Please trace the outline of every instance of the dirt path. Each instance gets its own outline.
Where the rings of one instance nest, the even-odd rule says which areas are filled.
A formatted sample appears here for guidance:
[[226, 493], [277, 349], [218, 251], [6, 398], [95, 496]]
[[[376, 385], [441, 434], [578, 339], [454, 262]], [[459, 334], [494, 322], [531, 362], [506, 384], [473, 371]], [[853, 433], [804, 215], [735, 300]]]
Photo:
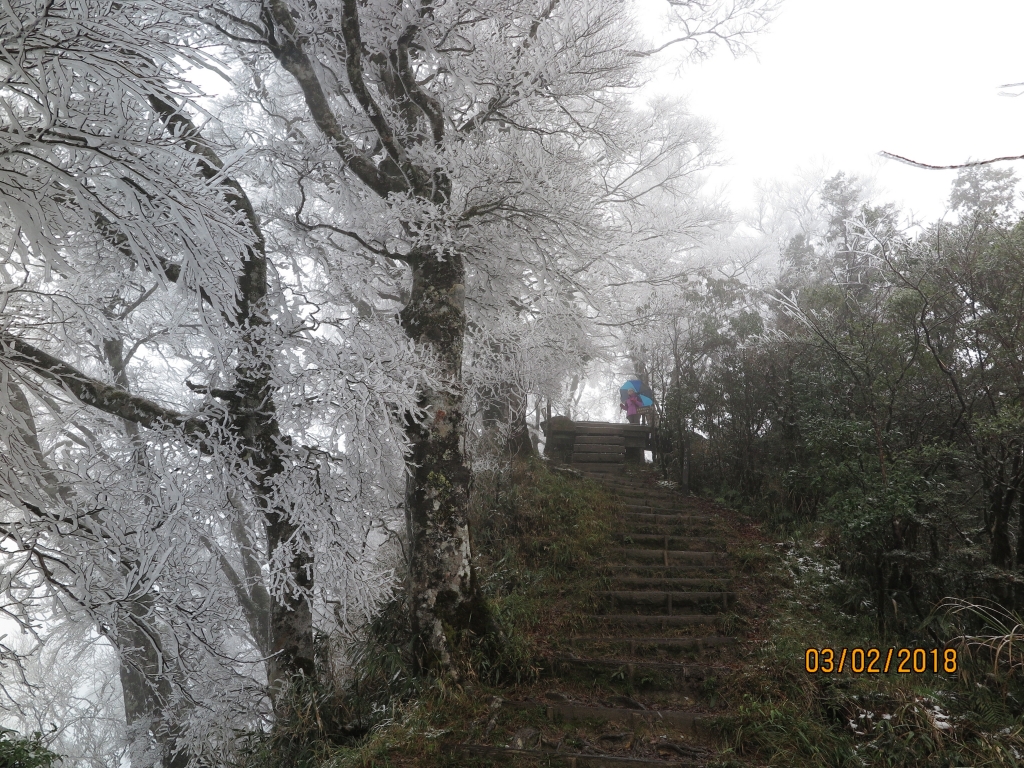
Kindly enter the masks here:
[[587, 603], [590, 609], [566, 622], [571, 628], [551, 640], [541, 685], [520, 700], [495, 700], [495, 715], [515, 710], [522, 725], [504, 745], [475, 744], [462, 747], [466, 757], [475, 756], [479, 765], [513, 762], [518, 765], [621, 766], [702, 766], [716, 754], [706, 728], [710, 714], [718, 714], [715, 683], [730, 672], [730, 649], [737, 641], [732, 607], [736, 600], [727, 550], [737, 539], [735, 528], [708, 501], [683, 496], [659, 485], [651, 475], [600, 475], [599, 481], [622, 500], [622, 511], [615, 522], [614, 543], [600, 567], [600, 584]]

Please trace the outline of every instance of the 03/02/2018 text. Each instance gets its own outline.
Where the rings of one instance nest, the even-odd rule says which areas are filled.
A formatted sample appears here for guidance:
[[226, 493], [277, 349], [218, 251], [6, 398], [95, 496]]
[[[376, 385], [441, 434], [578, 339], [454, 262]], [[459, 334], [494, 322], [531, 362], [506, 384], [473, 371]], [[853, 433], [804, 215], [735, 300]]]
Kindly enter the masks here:
[[820, 673], [829, 674], [847, 671], [857, 674], [882, 674], [893, 672], [900, 674], [946, 673], [953, 674], [958, 671], [957, 649], [893, 648], [884, 649], [855, 647], [851, 648], [808, 648], [805, 652], [805, 671], [810, 674]]

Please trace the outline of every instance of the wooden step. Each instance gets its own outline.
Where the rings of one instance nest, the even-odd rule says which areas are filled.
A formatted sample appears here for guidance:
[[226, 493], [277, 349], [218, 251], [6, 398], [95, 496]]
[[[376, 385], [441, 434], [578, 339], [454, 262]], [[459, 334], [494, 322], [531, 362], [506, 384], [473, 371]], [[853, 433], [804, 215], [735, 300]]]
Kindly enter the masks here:
[[577, 443], [573, 448], [574, 454], [583, 455], [597, 453], [613, 453], [621, 456], [625, 456], [625, 448], [614, 444], [594, 443], [581, 444]]
[[613, 494], [620, 495], [650, 494], [684, 500], [691, 497], [681, 495], [675, 492], [660, 488], [652, 485], [625, 486], [616, 484], [613, 482], [605, 483], [605, 490]]
[[666, 507], [670, 509], [677, 509], [685, 503], [687, 499], [671, 494], [661, 494], [657, 492], [637, 490], [638, 491], [624, 492], [614, 491], [612, 495], [628, 504], [640, 504]]
[[684, 731], [694, 731], [701, 716], [695, 712], [666, 710], [642, 710], [595, 706], [569, 703], [547, 704], [548, 719], [553, 720], [593, 720], [601, 722], [620, 722], [636, 724], [644, 723], [671, 726]]
[[625, 589], [630, 587], [637, 588], [679, 588], [688, 587], [705, 589], [710, 594], [718, 594], [728, 591], [733, 583], [731, 579], [664, 577], [614, 576], [609, 579], [610, 586]]
[[720, 516], [709, 513], [695, 513], [679, 507], [665, 507], [637, 504], [623, 504], [624, 515], [642, 515], [646, 517], [679, 519], [688, 520], [703, 520], [714, 521], [721, 520]]
[[647, 515], [642, 516], [632, 512], [616, 515], [615, 519], [616, 525], [638, 528], [642, 527], [662, 529], [667, 528], [689, 530], [714, 531], [718, 534], [731, 536], [731, 530], [725, 525], [725, 521], [717, 517], [700, 518], [696, 517], [686, 517], [685, 515], [658, 517]]
[[581, 436], [604, 436], [615, 437], [625, 439], [626, 435], [620, 426], [609, 425], [607, 426], [599, 426], [577, 427], [575, 431], [575, 436], [577, 439]]
[[632, 504], [624, 504], [623, 507], [626, 511], [617, 516], [624, 520], [634, 520], [642, 522], [677, 523], [687, 523], [692, 524], [699, 523], [722, 522], [722, 518], [718, 515], [696, 515], [684, 509], [678, 510], [667, 507], [649, 507]]
[[577, 458], [583, 456], [603, 455], [625, 457], [627, 452], [624, 447], [612, 445], [579, 445], [572, 448], [572, 457]]
[[620, 530], [612, 535], [621, 544], [661, 550], [725, 552], [726, 548], [724, 542], [719, 538], [635, 532], [624, 531]]
[[605, 444], [625, 446], [625, 439], [622, 435], [606, 434], [578, 434], [574, 439], [574, 445], [577, 446], [588, 444]]
[[[600, 645], [623, 646], [630, 648], [630, 653], [636, 653], [636, 648], [671, 649], [696, 649], [700, 650], [731, 645], [736, 642], [736, 637], [709, 635], [688, 637], [581, 636], [570, 639], [573, 645]], [[653, 618], [674, 619], [683, 617], [629, 617], [633, 618]]]
[[613, 577], [620, 576], [666, 577], [689, 578], [715, 578], [730, 574], [730, 569], [725, 565], [691, 564], [677, 562], [666, 566], [663, 562], [659, 563], [647, 561], [634, 563], [604, 563], [597, 567], [600, 573]]
[[600, 463], [613, 462], [620, 463], [624, 462], [624, 453], [597, 453], [599, 452], [577, 454], [574, 450], [573, 459], [573, 464], [584, 462], [589, 463]]
[[[727, 538], [722, 527], [711, 523], [701, 524], [668, 524], [650, 523], [639, 521], [625, 520], [620, 518], [613, 523], [614, 529], [617, 533], [624, 536], [639, 535], [650, 535], [664, 538], [666, 536], [684, 539], [699, 539], [706, 538], [713, 542], [719, 542], [723, 551], [725, 551]], [[701, 548], [693, 546], [689, 547], [672, 547], [675, 548]]]
[[620, 473], [625, 471], [625, 466], [624, 462], [611, 463], [599, 462], [582, 462], [573, 460], [569, 466], [574, 469], [585, 469], [590, 472], [597, 473]]
[[657, 479], [651, 478], [637, 478], [626, 476], [609, 484], [609, 488], [613, 490], [624, 489], [635, 489], [642, 490], [651, 488], [667, 492], [678, 492], [678, 488], [662, 485]]
[[588, 668], [621, 670], [632, 676], [637, 671], [650, 671], [668, 675], [678, 680], [703, 680], [714, 675], [720, 676], [731, 673], [732, 669], [728, 667], [675, 661], [597, 657], [585, 657], [561, 655], [556, 655], [545, 659], [545, 663], [554, 668], [559, 667]]
[[506, 702], [504, 706], [517, 709], [538, 708], [544, 709], [550, 721], [566, 720], [591, 720], [599, 722], [618, 722], [634, 724], [651, 723], [671, 726], [685, 731], [694, 729], [701, 715], [690, 711], [638, 709], [633, 708], [600, 706], [573, 702], [523, 701], [525, 702]]

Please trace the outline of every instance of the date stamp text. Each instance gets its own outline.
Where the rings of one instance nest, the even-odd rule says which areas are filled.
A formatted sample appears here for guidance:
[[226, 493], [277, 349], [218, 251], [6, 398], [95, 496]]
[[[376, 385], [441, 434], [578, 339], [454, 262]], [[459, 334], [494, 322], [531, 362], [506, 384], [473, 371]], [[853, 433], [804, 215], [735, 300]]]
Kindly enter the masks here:
[[810, 674], [840, 674], [847, 671], [856, 674], [911, 674], [938, 673], [955, 674], [958, 670], [957, 649], [893, 648], [884, 649], [855, 647], [851, 648], [808, 648], [805, 652], [805, 671]]

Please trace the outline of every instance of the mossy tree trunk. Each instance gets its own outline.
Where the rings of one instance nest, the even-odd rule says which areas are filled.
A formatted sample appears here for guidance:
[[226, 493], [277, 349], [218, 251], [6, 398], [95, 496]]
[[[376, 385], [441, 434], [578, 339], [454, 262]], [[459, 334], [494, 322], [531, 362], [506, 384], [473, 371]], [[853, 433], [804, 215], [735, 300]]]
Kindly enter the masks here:
[[[406, 335], [436, 355], [442, 386], [422, 392], [421, 405], [428, 418], [420, 424], [410, 417], [407, 432], [411, 445], [407, 499], [409, 583], [416, 666], [453, 678], [459, 677], [446, 633], [478, 629], [488, 620], [474, 582], [468, 525], [469, 471], [464, 459], [465, 411], [462, 370], [463, 348], [466, 330], [464, 256], [452, 247], [437, 247], [427, 238], [412, 237], [412, 251], [387, 255], [409, 266], [413, 277], [411, 296], [400, 316]], [[401, 220], [402, 232], [429, 232], [450, 215], [452, 180], [439, 162], [452, 119], [430, 89], [431, 78], [417, 80], [420, 52], [415, 40], [435, 22], [431, 4], [416, 6], [398, 37], [365, 37], [361, 13], [368, 13], [370, 27], [376, 22], [371, 11], [354, 0], [341, 1], [337, 42], [344, 46], [343, 68], [351, 105], [372, 128], [377, 142], [375, 148], [362, 147], [343, 127], [346, 121], [328, 96], [332, 89], [321, 81], [316, 48], [301, 32], [286, 0], [266, 0], [261, 12], [268, 48], [300, 88], [311, 118], [333, 147], [348, 172], [380, 199], [415, 201], [409, 210], [419, 210], [426, 218], [420, 221]], [[478, 121], [469, 120], [460, 133], [471, 136]], [[455, 224], [439, 226], [451, 236]]]
[[410, 300], [401, 313], [402, 324], [410, 338], [434, 350], [449, 389], [424, 391], [421, 401], [428, 418], [421, 422], [411, 422], [406, 429], [412, 448], [406, 506], [409, 543], [409, 588], [415, 663], [420, 670], [434, 669], [458, 678], [446, 633], [481, 626], [486, 616], [474, 582], [468, 518], [470, 472], [464, 458], [465, 409], [461, 370], [465, 328], [463, 259], [457, 253], [447, 253], [443, 260], [429, 252], [413, 255], [413, 286]]

